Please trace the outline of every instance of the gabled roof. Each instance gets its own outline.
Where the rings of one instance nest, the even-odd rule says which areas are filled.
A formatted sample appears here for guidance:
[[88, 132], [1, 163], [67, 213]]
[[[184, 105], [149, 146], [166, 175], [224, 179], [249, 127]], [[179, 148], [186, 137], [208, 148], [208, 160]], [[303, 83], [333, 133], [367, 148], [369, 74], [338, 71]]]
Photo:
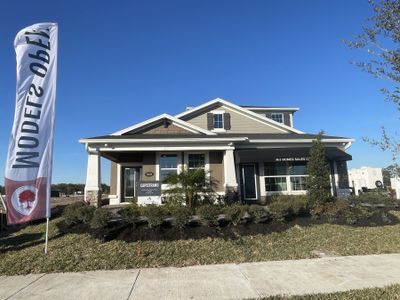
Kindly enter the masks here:
[[113, 136], [120, 136], [129, 132], [133, 133], [139, 131], [152, 125], [164, 119], [169, 120], [173, 124], [186, 130], [194, 134], [215, 135], [217, 135], [210, 131], [204, 129], [198, 126], [186, 122], [168, 114], [162, 114], [160, 115], [129, 127], [118, 131], [111, 134]]
[[246, 109], [253, 110], [257, 110], [276, 111], [284, 111], [295, 112], [299, 110], [299, 108], [297, 107], [283, 107], [271, 106], [247, 105], [241, 105], [241, 107]]
[[251, 118], [256, 119], [277, 129], [283, 132], [287, 133], [291, 133], [303, 134], [303, 132], [291, 127], [275, 121], [269, 118], [263, 116], [243, 107], [237, 105], [225, 100], [220, 98], [217, 98], [212, 100], [176, 115], [175, 117], [181, 119], [184, 117], [189, 116], [194, 113], [216, 104], [224, 105], [229, 108], [239, 112]]

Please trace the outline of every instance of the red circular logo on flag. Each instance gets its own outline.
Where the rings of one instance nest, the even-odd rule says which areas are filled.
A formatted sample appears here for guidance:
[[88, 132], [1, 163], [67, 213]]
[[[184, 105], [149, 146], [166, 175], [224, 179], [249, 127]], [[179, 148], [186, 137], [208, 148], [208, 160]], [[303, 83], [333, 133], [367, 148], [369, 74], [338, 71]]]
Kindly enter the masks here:
[[11, 202], [14, 209], [19, 213], [26, 216], [30, 214], [34, 209], [36, 206], [38, 202], [38, 189], [35, 187], [31, 185], [26, 185], [20, 187], [16, 189], [12, 195], [12, 200]]

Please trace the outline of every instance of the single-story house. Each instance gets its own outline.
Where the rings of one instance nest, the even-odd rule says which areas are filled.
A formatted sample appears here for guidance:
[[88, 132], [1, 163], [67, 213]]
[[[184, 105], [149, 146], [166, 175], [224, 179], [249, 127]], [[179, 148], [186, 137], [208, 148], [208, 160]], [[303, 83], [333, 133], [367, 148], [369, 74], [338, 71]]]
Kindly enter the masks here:
[[[169, 174], [179, 172], [183, 168], [204, 168], [216, 183], [215, 192], [222, 196], [237, 192], [241, 200], [250, 203], [262, 203], [275, 194], [306, 194], [306, 167], [310, 146], [317, 135], [304, 133], [294, 127], [294, 113], [300, 109], [292, 107], [240, 106], [225, 100], [218, 98], [195, 107], [191, 107], [176, 115], [162, 114], [108, 135], [81, 139], [80, 143], [84, 144], [88, 154], [88, 161], [85, 194], [85, 200], [97, 206], [101, 198], [100, 156], [111, 161], [110, 192], [110, 204], [118, 204], [132, 200], [137, 194], [137, 182], [155, 181], [162, 182]], [[322, 139], [331, 171], [331, 190], [333, 195], [343, 196], [349, 194], [349, 185], [347, 167], [347, 161], [353, 158], [345, 152], [353, 140], [349, 138], [324, 135]]]

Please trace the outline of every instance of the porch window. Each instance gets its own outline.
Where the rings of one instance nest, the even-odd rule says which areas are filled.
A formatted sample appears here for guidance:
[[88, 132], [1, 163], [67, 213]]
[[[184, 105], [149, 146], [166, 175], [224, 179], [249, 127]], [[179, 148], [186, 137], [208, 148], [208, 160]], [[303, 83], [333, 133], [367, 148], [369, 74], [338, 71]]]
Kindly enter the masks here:
[[199, 168], [204, 169], [205, 167], [205, 154], [189, 154], [188, 157], [188, 165], [189, 169], [194, 169]]
[[267, 192], [296, 191], [306, 191], [307, 164], [306, 162], [300, 161], [302, 162], [274, 162], [264, 164], [265, 189]]
[[299, 176], [297, 177], [292, 177], [290, 178], [291, 182], [291, 186], [292, 190], [297, 191], [302, 191], [306, 190], [306, 177], [304, 176]]
[[160, 169], [160, 182], [164, 182], [167, 177], [172, 174], [177, 174], [178, 166], [178, 159], [177, 154], [161, 154], [159, 163]]
[[266, 191], [287, 191], [287, 184], [286, 177], [266, 177], [265, 180], [265, 185]]

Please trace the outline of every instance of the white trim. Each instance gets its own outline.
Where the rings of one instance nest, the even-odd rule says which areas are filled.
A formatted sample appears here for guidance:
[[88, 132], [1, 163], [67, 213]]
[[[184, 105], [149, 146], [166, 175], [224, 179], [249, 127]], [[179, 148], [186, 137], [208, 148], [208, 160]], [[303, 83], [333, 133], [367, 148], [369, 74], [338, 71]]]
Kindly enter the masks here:
[[255, 107], [242, 107], [241, 105], [242, 108], [250, 110], [254, 110], [269, 111], [292, 111], [294, 112], [300, 110], [300, 108], [294, 107], [293, 108], [287, 107]]
[[214, 135], [216, 134], [212, 132], [195, 125], [186, 122], [182, 120], [165, 113], [158, 116], [149, 119], [126, 128], [113, 133], [111, 135], [117, 136], [132, 131], [137, 130], [141, 128], [156, 122], [160, 120], [165, 118], [171, 121], [172, 121], [173, 124], [185, 129], [189, 131], [197, 134], [202, 133], [208, 135]]
[[[251, 143], [298, 143], [308, 143], [313, 141], [316, 139], [249, 139], [250, 144]], [[353, 141], [355, 140], [351, 139], [344, 138], [342, 139], [321, 139], [321, 142], [326, 143], [348, 143]]]
[[289, 114], [290, 122], [290, 126], [293, 127], [293, 113], [291, 113]]
[[286, 125], [276, 122], [271, 119], [265, 117], [248, 109], [244, 108], [225, 100], [220, 98], [216, 98], [203, 104], [196, 107], [188, 111], [185, 111], [179, 114], [175, 115], [176, 118], [181, 118], [194, 112], [205, 108], [214, 104], [219, 103], [228, 107], [234, 110], [239, 113], [240, 112], [248, 117], [252, 117], [263, 122], [265, 124], [273, 125], [282, 131], [287, 132], [287, 131], [302, 134], [300, 133], [305, 133]]
[[219, 138], [178, 138], [156, 139], [131, 139], [121, 137], [123, 138], [115, 139], [100, 138], [98, 139], [80, 139], [79, 142], [83, 144], [84, 143], [103, 143], [107, 144], [114, 143], [162, 143], [164, 144], [168, 142], [185, 142], [183, 143], [192, 142], [199, 142], [203, 141], [210, 142], [236, 142], [245, 141], [249, 139], [246, 137]]

